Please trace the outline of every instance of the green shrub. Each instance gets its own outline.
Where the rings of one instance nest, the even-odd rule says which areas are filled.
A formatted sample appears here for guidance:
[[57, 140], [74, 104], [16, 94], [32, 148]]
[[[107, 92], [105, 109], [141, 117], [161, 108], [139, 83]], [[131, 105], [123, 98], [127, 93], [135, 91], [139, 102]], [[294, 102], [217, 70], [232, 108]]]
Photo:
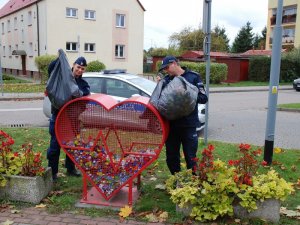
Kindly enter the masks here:
[[271, 58], [266, 56], [259, 56], [255, 57], [251, 57], [249, 60], [249, 68], [248, 79], [252, 81], [260, 82], [264, 82], [269, 81], [270, 72]]
[[[300, 49], [294, 49], [293, 51], [282, 54], [281, 60], [280, 71], [280, 82], [290, 82], [294, 80], [295, 78], [299, 77], [300, 71]], [[249, 68], [248, 79], [252, 81], [260, 82], [264, 82], [269, 81], [270, 77], [271, 57], [263, 56], [259, 56], [255, 57], [251, 57], [249, 61]]]
[[86, 70], [88, 72], [98, 72], [105, 69], [106, 68], [104, 64], [101, 62], [97, 60], [93, 61], [92, 61], [88, 63]]
[[2, 77], [3, 81], [14, 80], [15, 80], [15, 78], [6, 74], [2, 74], [4, 75]]
[[44, 84], [47, 82], [48, 78], [48, 67], [51, 62], [52, 61], [58, 57], [55, 55], [47, 55], [47, 54], [45, 55], [36, 57], [35, 59], [35, 63], [37, 67], [41, 73], [41, 83]]
[[[222, 63], [211, 63], [210, 72], [210, 83], [217, 84], [218, 84], [227, 79], [228, 67], [226, 64]], [[193, 62], [181, 61], [180, 64], [181, 66], [186, 67], [191, 70], [196, 72], [200, 74], [202, 79], [203, 83], [206, 83], [206, 63]], [[161, 64], [161, 62], [158, 62], [157, 64], [157, 68], [159, 68]]]

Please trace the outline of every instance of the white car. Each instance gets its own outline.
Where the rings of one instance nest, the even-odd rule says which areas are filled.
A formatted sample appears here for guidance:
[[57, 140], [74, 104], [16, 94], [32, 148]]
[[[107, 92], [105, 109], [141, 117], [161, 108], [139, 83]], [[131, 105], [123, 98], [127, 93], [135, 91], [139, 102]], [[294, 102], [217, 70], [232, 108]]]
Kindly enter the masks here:
[[[122, 101], [133, 96], [141, 96], [150, 97], [156, 86], [156, 82], [147, 79], [137, 75], [126, 73], [126, 70], [106, 70], [99, 72], [87, 72], [83, 74], [83, 79], [89, 83], [90, 87], [90, 91], [93, 93], [101, 93], [109, 95], [116, 99], [118, 101]], [[204, 128], [205, 124], [205, 104], [198, 104], [198, 114], [201, 125], [197, 130], [200, 131]], [[46, 117], [51, 118], [51, 104], [48, 97], [45, 97], [43, 104], [43, 111]]]

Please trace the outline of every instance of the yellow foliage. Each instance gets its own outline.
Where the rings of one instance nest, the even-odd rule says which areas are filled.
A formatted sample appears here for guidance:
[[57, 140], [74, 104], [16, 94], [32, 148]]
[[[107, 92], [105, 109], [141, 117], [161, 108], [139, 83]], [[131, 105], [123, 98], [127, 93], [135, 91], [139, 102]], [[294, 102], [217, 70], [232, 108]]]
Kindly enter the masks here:
[[125, 206], [124, 207], [120, 209], [119, 216], [123, 217], [124, 218], [128, 217], [132, 212], [132, 207], [131, 207], [127, 205]]

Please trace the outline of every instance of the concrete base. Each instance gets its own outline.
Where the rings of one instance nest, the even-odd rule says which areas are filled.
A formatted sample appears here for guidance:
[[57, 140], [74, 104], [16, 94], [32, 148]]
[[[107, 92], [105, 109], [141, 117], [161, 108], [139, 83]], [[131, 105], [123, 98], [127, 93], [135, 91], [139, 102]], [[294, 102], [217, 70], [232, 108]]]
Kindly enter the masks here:
[[53, 185], [51, 168], [50, 167], [46, 169], [44, 176], [29, 177], [23, 176], [5, 176], [7, 183], [5, 187], [0, 187], [0, 198], [3, 199], [10, 199], [8, 200], [27, 202], [37, 204], [45, 197], [46, 197], [51, 190]]
[[276, 199], [267, 199], [263, 202], [257, 202], [257, 205], [258, 209], [253, 211], [249, 213], [246, 209], [239, 205], [235, 205], [234, 208], [234, 216], [242, 219], [251, 218], [259, 218], [265, 220], [270, 221], [274, 223], [278, 223], [280, 219], [280, 201]]
[[[120, 208], [124, 207], [124, 206], [129, 204], [128, 201], [129, 188], [125, 186], [114, 196], [110, 199], [109, 200], [105, 200], [95, 187], [93, 187], [88, 191], [86, 200], [82, 199], [74, 206], [83, 208], [87, 207], [106, 208], [108, 207], [114, 209], [118, 210]], [[132, 190], [132, 206], [136, 202], [140, 194], [137, 188], [138, 187], [133, 187]]]

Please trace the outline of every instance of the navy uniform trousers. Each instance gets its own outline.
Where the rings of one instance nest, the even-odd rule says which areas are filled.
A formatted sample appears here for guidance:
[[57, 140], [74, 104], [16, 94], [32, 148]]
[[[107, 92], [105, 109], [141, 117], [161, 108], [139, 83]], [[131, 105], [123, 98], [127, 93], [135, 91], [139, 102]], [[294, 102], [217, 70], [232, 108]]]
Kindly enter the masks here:
[[196, 131], [196, 127], [170, 127], [170, 134], [167, 139], [166, 142], [166, 154], [167, 158], [166, 162], [171, 174], [173, 174], [180, 171], [181, 170], [180, 163], [180, 151], [181, 145], [182, 143], [183, 151], [187, 167], [187, 169], [191, 169], [195, 166], [195, 162], [194, 159], [195, 159], [198, 146], [198, 136]]
[[[50, 140], [50, 145], [47, 151], [48, 166], [52, 168], [52, 174], [55, 175], [58, 173], [59, 160], [60, 152], [60, 146], [56, 138], [55, 131], [55, 124], [57, 115], [56, 114], [52, 114], [52, 117], [50, 118], [49, 129], [49, 133], [51, 137]], [[75, 166], [71, 159], [67, 156], [66, 157], [65, 166], [69, 172], [73, 171], [75, 168]]]

